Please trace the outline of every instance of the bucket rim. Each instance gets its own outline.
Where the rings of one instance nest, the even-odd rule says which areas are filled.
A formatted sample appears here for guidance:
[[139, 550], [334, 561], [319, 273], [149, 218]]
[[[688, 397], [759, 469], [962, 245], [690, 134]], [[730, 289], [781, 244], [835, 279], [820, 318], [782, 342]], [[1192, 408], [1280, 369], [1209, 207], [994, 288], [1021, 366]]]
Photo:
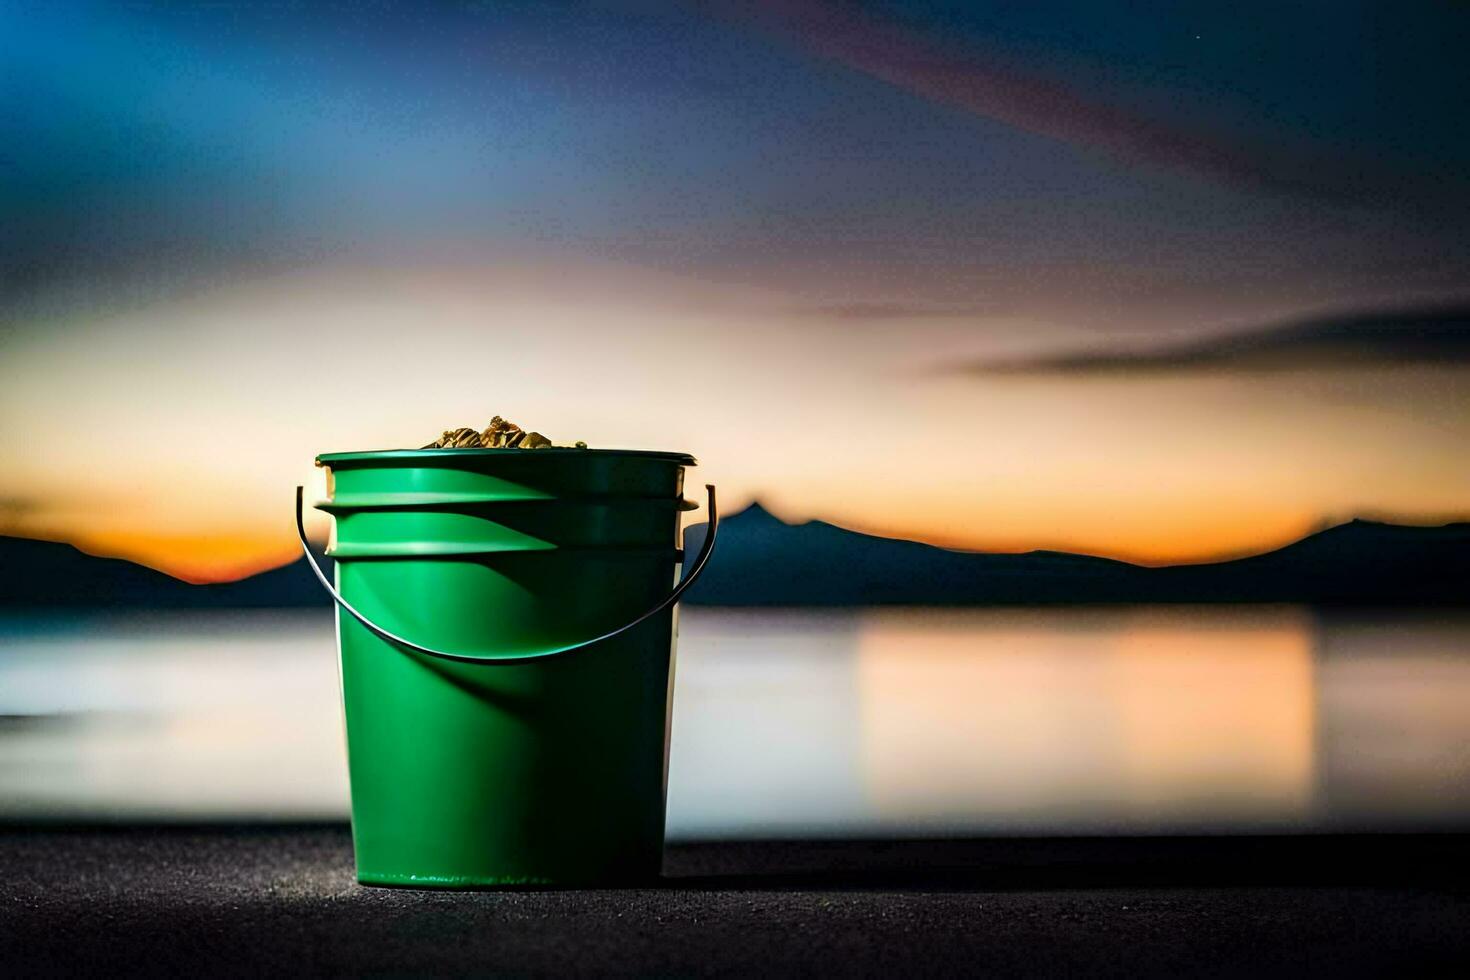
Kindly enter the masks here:
[[379, 493], [343, 493], [311, 503], [313, 508], [334, 514], [385, 511], [429, 511], [518, 505], [579, 504], [601, 506], [673, 504], [680, 511], [696, 511], [700, 505], [679, 495], [585, 494], [566, 495], [454, 492], [421, 493], [399, 492]]
[[501, 448], [458, 448], [402, 449], [321, 453], [316, 458], [317, 465], [329, 465], [342, 462], [396, 461], [418, 459], [453, 459], [471, 457], [513, 456], [520, 457], [612, 456], [664, 460], [686, 466], [698, 466], [696, 458], [687, 453], [644, 450], [561, 447], [548, 447], [537, 449]]

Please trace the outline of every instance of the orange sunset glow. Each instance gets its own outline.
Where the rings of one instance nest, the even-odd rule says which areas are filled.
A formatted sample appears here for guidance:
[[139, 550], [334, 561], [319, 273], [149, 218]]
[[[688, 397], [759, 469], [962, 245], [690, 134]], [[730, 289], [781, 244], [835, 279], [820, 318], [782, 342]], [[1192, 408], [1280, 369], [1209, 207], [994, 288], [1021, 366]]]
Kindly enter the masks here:
[[[1158, 563], [1199, 561], [1274, 548], [1323, 525], [1364, 513], [1427, 522], [1470, 511], [1470, 378], [1452, 367], [1421, 365], [1241, 374], [1207, 370], [1079, 378], [1030, 373], [989, 376], [957, 373], [951, 365], [1000, 356], [979, 332], [972, 339], [933, 317], [904, 322], [905, 348], [849, 319], [802, 312], [767, 291], [708, 288], [692, 280], [607, 264], [502, 271], [493, 266], [425, 270], [348, 269], [281, 277], [120, 314], [75, 319], [12, 344], [1, 402], [9, 424], [0, 443], [10, 495], [7, 531], [73, 541], [91, 552], [129, 557], [193, 581], [226, 580], [283, 563], [293, 557], [290, 486], [303, 481], [321, 496], [318, 452], [422, 445], [443, 428], [506, 414], [568, 443], [689, 450], [701, 458], [700, 479], [720, 484], [729, 510], [759, 498], [786, 520], [822, 519], [853, 528], [967, 549], [1013, 551], [1048, 547]], [[46, 432], [96, 432], [105, 439], [44, 438]], [[402, 325], [435, 323], [432, 339]]]
[[[821, 3], [587, 15], [588, 34], [537, 10], [442, 12], [413, 22], [425, 37], [300, 16], [227, 30], [208, 12], [30, 10], [15, 17], [14, 77], [26, 111], [0, 114], [13, 148], [0, 228], [0, 533], [72, 542], [201, 582], [236, 578], [292, 559], [291, 487], [320, 480], [311, 462], [321, 452], [422, 446], [443, 430], [504, 415], [569, 444], [690, 451], [732, 511], [758, 498], [776, 514], [962, 549], [1075, 551], [1152, 564], [1205, 561], [1266, 550], [1356, 516], [1427, 525], [1470, 517], [1470, 355], [1466, 344], [1468, 149], [1426, 93], [1454, 88], [1377, 72], [1383, 42], [1351, 18], [1297, 25], [1341, 63], [1262, 65], [1260, 50], [1222, 27], [1216, 51], [1203, 31], [1072, 31], [1056, 43], [1136, 46], [1060, 59], [1035, 39], [1057, 28], [1018, 8], [954, 37], [917, 19]], [[82, 24], [89, 39], [84, 73], [64, 40]], [[1450, 66], [1414, 55], [1419, 72]]]

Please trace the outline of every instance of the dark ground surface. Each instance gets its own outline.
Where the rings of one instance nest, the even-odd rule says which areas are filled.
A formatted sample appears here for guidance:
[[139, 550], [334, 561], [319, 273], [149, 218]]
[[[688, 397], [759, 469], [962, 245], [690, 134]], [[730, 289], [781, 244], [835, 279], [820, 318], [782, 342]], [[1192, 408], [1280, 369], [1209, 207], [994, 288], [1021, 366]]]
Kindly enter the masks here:
[[949, 841], [689, 844], [670, 847], [662, 886], [636, 889], [459, 893], [364, 888], [353, 882], [350, 840], [345, 827], [0, 828], [0, 972], [9, 975], [145, 972], [188, 975], [333, 974], [926, 974], [1251, 975], [1470, 976], [1470, 894], [1464, 881], [1470, 838], [1463, 835]]

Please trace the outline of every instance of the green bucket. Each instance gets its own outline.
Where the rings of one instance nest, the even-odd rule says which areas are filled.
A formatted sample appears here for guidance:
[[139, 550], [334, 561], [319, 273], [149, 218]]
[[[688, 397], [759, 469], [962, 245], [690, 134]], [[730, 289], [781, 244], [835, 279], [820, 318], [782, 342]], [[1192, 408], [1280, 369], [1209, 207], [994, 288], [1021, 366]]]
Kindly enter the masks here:
[[313, 570], [335, 599], [358, 881], [368, 884], [458, 888], [624, 884], [656, 878], [661, 868], [676, 619], [673, 605], [704, 569], [719, 526], [713, 487], [708, 487], [709, 531], [701, 553], [675, 587], [684, 556], [679, 546], [684, 468], [696, 462], [684, 454], [584, 449], [450, 449], [326, 454], [317, 461], [328, 468], [329, 499], [317, 505], [336, 519], [330, 554], [337, 561], [335, 589], [306, 548], [300, 486], [296, 495], [297, 530]]

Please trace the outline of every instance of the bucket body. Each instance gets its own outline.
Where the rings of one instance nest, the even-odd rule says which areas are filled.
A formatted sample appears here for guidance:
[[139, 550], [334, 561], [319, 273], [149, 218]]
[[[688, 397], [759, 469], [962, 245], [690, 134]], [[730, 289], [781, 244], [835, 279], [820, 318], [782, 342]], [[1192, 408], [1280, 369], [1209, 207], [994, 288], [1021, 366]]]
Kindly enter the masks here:
[[464, 660], [434, 658], [386, 640], [338, 609], [338, 633], [358, 881], [369, 884], [455, 887], [619, 885], [657, 877], [661, 864], [676, 620], [672, 607], [615, 636], [553, 655], [632, 621], [667, 597], [678, 574], [683, 471], [694, 459], [680, 454], [558, 449], [333, 453], [318, 458], [329, 470], [329, 500], [319, 506], [337, 519], [329, 554], [336, 559], [337, 588], [345, 600], [380, 627], [425, 647], [456, 651]]

